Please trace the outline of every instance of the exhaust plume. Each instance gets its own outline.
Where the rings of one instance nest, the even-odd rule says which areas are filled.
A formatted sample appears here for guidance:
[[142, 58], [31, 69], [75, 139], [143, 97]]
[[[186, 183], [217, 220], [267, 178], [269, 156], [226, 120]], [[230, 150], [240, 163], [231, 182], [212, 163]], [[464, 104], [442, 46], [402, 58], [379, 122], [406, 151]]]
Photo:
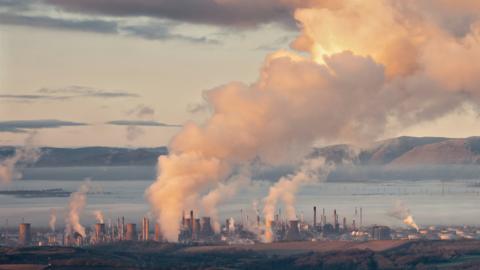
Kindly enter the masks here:
[[32, 131], [25, 140], [24, 145], [15, 149], [14, 155], [5, 159], [0, 162], [0, 183], [10, 183], [11, 181], [21, 179], [22, 175], [21, 170], [26, 167], [32, 165], [37, 162], [41, 155], [41, 151], [34, 144], [34, 140], [36, 133]]
[[201, 199], [202, 206], [204, 210], [206, 216], [210, 216], [213, 221], [213, 226], [216, 233], [220, 232], [221, 226], [219, 220], [218, 214], [217, 205], [223, 201], [234, 196], [240, 188], [249, 184], [250, 178], [242, 175], [238, 175], [227, 184], [219, 183], [217, 187], [211, 191]]
[[94, 215], [98, 223], [99, 223], [103, 224], [104, 222], [104, 217], [102, 211], [98, 210], [97, 210], [93, 212]]
[[412, 215], [411, 215], [410, 211], [405, 205], [402, 201], [396, 201], [396, 202], [393, 209], [392, 210], [389, 214], [389, 215], [398, 219], [402, 220], [403, 223], [411, 227], [416, 229], [418, 232], [419, 228], [419, 227], [415, 222]]
[[57, 216], [56, 215], [56, 209], [52, 208], [51, 210], [50, 208], [50, 214], [49, 227], [53, 233], [54, 232], [55, 232]]
[[[480, 65], [470, 59], [480, 59], [480, 10], [478, 4], [466, 1], [422, 1], [374, 0], [370, 1], [344, 0], [335, 5], [301, 5], [299, 0], [294, 16], [300, 28], [300, 34], [292, 44], [293, 51], [283, 50], [267, 55], [257, 80], [251, 84], [232, 82], [206, 91], [203, 96], [212, 113], [211, 117], [201, 124], [190, 122], [173, 138], [169, 146], [170, 155], [159, 157], [157, 180], [146, 190], [146, 195], [168, 241], [176, 241], [182, 209], [193, 208], [199, 204], [202, 194], [206, 194], [228, 180], [236, 167], [248, 165], [255, 159], [270, 165], [298, 163], [314, 143], [366, 143], [387, 135], [387, 131], [397, 133], [404, 128], [441, 117], [470, 105], [476, 108], [480, 103]], [[281, 180], [272, 192], [280, 190], [283, 185], [297, 189], [296, 183], [305, 183], [313, 176], [300, 170], [298, 174]], [[454, 29], [450, 29], [447, 22], [460, 16], [470, 18]], [[282, 194], [270, 200], [294, 201], [293, 193]], [[267, 209], [263, 213], [269, 216], [271, 211]], [[295, 212], [290, 205], [289, 215]]]
[[288, 175], [282, 178], [272, 186], [270, 187], [268, 196], [264, 200], [264, 207], [263, 212], [265, 220], [265, 235], [264, 242], [271, 242], [274, 240], [271, 228], [271, 221], [273, 221], [278, 201], [281, 199], [285, 207], [288, 220], [296, 220], [297, 218], [295, 206], [296, 198], [296, 194], [300, 186], [315, 181], [324, 181], [333, 167], [333, 165], [326, 164], [324, 158], [305, 160], [298, 171], [294, 174]]
[[91, 185], [91, 181], [87, 178], [84, 183], [82, 183], [78, 190], [70, 195], [70, 198], [68, 208], [68, 212], [66, 220], [66, 234], [70, 235], [74, 232], [76, 232], [82, 236], [82, 237], [86, 237], [85, 229], [80, 223], [80, 216], [85, 207], [87, 197], [86, 197]]

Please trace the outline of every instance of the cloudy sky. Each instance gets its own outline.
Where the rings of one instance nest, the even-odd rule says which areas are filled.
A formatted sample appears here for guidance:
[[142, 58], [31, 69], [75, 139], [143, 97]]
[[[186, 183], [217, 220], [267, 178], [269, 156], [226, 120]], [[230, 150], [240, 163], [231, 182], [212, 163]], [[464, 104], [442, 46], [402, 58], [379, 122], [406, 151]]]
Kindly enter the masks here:
[[[37, 144], [53, 146], [107, 145], [112, 146], [164, 146], [185, 122], [192, 120], [200, 123], [208, 117], [209, 112], [202, 98], [203, 91], [234, 81], [253, 83], [259, 76], [259, 71], [267, 54], [280, 49], [287, 49], [300, 31], [292, 15], [295, 8], [311, 5], [314, 1], [246, 0], [242, 1], [188, 0], [77, 0], [0, 0], [0, 145], [21, 144], [30, 131], [37, 130]], [[480, 134], [480, 123], [473, 109], [466, 105], [434, 120], [421, 123], [383, 135], [443, 136], [460, 137]]]

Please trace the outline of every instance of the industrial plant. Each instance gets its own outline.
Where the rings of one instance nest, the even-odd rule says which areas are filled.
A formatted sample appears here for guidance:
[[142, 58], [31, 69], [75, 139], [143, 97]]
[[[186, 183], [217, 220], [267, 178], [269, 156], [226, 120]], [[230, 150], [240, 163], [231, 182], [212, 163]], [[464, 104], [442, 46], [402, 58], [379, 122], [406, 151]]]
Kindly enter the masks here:
[[[355, 208], [355, 219], [348, 221], [346, 217], [341, 217], [335, 208], [328, 219], [325, 208], [319, 214], [315, 205], [313, 211], [313, 222], [308, 222], [303, 219], [303, 214], [300, 219], [289, 220], [278, 211], [273, 220], [263, 220], [258, 214], [254, 219], [244, 216], [242, 211], [238, 222], [233, 218], [228, 218], [216, 231], [210, 216], [198, 217], [192, 209], [188, 214], [183, 213], [180, 221], [181, 227], [178, 236], [178, 242], [187, 245], [246, 245], [267, 242], [264, 235], [270, 233], [273, 237], [272, 241], [277, 242], [306, 241], [327, 241], [331, 240], [348, 241], [393, 240], [417, 240], [421, 239], [430, 240], [480, 239], [480, 228], [468, 226], [458, 226], [454, 227], [438, 226], [419, 227], [405, 222], [408, 228], [392, 228], [382, 225], [363, 225], [363, 207]], [[160, 225], [147, 217], [143, 217], [140, 222], [141, 226], [139, 230], [136, 223], [126, 222], [124, 217], [117, 217], [115, 221], [109, 220], [107, 224], [98, 222], [87, 228], [84, 235], [78, 232], [60, 231], [42, 229], [41, 227], [35, 228], [32, 224], [23, 222], [18, 225], [18, 230], [5, 227], [1, 233], [0, 242], [1, 246], [73, 246], [80, 247], [127, 241], [146, 241], [167, 242], [162, 236]], [[414, 220], [410, 215], [406, 220]]]

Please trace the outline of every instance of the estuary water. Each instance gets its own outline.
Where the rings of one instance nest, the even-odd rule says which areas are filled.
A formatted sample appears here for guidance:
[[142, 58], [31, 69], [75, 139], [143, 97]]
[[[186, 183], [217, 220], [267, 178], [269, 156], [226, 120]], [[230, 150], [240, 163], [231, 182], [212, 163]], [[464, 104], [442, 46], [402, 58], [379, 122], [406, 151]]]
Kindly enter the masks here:
[[[403, 226], [401, 221], [388, 215], [397, 201], [401, 201], [407, 206], [419, 225], [480, 225], [480, 188], [479, 181], [473, 179], [465, 180], [458, 179], [453, 181], [429, 180], [413, 181], [409, 180], [356, 182], [329, 182], [313, 184], [301, 187], [298, 193], [296, 206], [298, 216], [308, 221], [313, 219], [312, 207], [316, 205], [320, 212], [325, 208], [327, 219], [331, 220], [332, 213], [335, 208], [341, 218], [346, 217], [349, 225], [354, 218], [359, 225], [359, 208], [363, 209], [363, 224], [381, 224], [397, 227]], [[135, 179], [130, 174], [123, 179], [114, 175], [111, 179], [100, 177], [104, 180], [92, 179], [92, 190], [87, 197], [87, 205], [81, 216], [81, 222], [87, 225], [94, 223], [93, 211], [100, 210], [104, 213], [105, 219], [115, 219], [119, 216], [125, 216], [127, 222], [134, 222], [139, 224], [142, 217], [149, 214], [150, 207], [144, 195], [146, 189], [154, 180]], [[36, 227], [47, 227], [51, 208], [57, 211], [58, 228], [64, 225], [65, 210], [68, 206], [69, 197], [35, 196], [20, 196], [8, 194], [0, 194], [0, 222], [5, 223], [7, 219], [12, 226], [22, 221], [29, 222]], [[230, 217], [239, 220], [243, 210], [245, 220], [249, 217], [250, 221], [255, 220], [255, 212], [252, 205], [255, 200], [261, 209], [262, 200], [266, 195], [271, 182], [257, 181], [250, 186], [238, 191], [235, 196], [220, 204], [219, 211], [221, 220]], [[32, 173], [24, 180], [19, 180], [7, 185], [0, 185], [0, 191], [60, 189], [70, 192], [76, 191], [83, 181], [79, 180], [63, 180], [58, 177], [48, 180], [48, 174], [40, 175], [37, 180]], [[357, 207], [357, 215], [354, 214]]]

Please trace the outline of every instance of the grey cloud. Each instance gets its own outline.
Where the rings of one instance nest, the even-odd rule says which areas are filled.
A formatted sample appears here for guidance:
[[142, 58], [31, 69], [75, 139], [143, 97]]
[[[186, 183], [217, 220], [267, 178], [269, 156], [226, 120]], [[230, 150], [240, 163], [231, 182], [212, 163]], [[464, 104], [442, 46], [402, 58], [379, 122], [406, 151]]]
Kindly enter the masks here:
[[48, 16], [28, 16], [16, 14], [6, 13], [0, 13], [0, 24], [7, 25], [30, 26], [34, 27], [55, 29], [66, 30], [85, 31], [89, 32], [106, 33], [114, 34], [118, 32], [117, 27], [118, 27], [116, 22], [113, 22], [101, 20], [71, 20], [47, 17]]
[[69, 87], [53, 89], [54, 88], [43, 88], [37, 91], [38, 93], [49, 94], [68, 94], [73, 95], [70, 97], [90, 97], [107, 98], [130, 97], [139, 97], [139, 95], [137, 94], [119, 90], [106, 90], [96, 89], [91, 87], [81, 86], [69, 86]]
[[42, 88], [38, 90], [31, 94], [0, 94], [0, 100], [14, 101], [19, 102], [29, 102], [47, 100], [45, 101], [53, 100], [57, 100], [61, 101], [74, 99], [79, 98], [135, 98], [140, 97], [140, 95], [124, 91], [114, 90], [108, 90], [96, 89], [91, 87], [79, 86], [69, 86], [64, 88]]
[[50, 29], [77, 31], [100, 33], [101, 34], [117, 34], [121, 33], [130, 36], [151, 40], [159, 40], [163, 41], [170, 40], [177, 40], [196, 43], [213, 44], [221, 43], [217, 40], [205, 37], [195, 37], [171, 33], [170, 28], [174, 26], [174, 23], [158, 22], [153, 22], [137, 25], [123, 25], [121, 22], [112, 20], [88, 19], [79, 20], [75, 19], [54, 18], [46, 16], [28, 16], [20, 14], [4, 12], [0, 12], [0, 24], [43, 28]]
[[168, 27], [163, 25], [157, 24], [149, 24], [145, 25], [127, 26], [122, 26], [121, 29], [125, 34], [150, 40], [177, 40], [195, 43], [212, 44], [221, 44], [218, 40], [205, 37], [195, 37], [183, 35], [172, 33]]
[[45, 100], [63, 100], [68, 99], [71, 97], [65, 96], [48, 96], [44, 95], [28, 94], [23, 95], [7, 94], [0, 94], [0, 99], [14, 100], [21, 101], [26, 101]]
[[83, 126], [88, 125], [84, 123], [65, 121], [49, 119], [44, 120], [26, 120], [8, 121], [4, 121], [0, 122], [0, 132], [24, 133], [32, 129], [56, 128], [68, 126]]
[[134, 108], [126, 112], [127, 115], [134, 115], [139, 118], [142, 118], [151, 117], [155, 114], [155, 110], [152, 108], [148, 106], [141, 104], [139, 104]]
[[226, 26], [245, 27], [252, 27], [261, 24], [273, 22], [280, 22], [286, 25], [290, 25], [294, 24], [291, 14], [296, 6], [302, 6], [311, 5], [310, 1], [306, 1], [303, 5], [301, 1], [257, 0], [226, 1], [208, 0], [139, 0], [135, 1], [127, 0], [78, 0], [74, 1], [68, 0], [45, 0], [45, 3], [53, 5], [68, 11], [92, 14], [97, 14], [128, 17], [133, 16], [145, 16], [159, 18], [163, 18], [194, 23], [199, 23]]
[[112, 121], [105, 123], [108, 124], [112, 125], [129, 126], [143, 126], [162, 127], [181, 127], [181, 125], [173, 124], [167, 124], [155, 121], [151, 121], [131, 120], [115, 120], [117, 121]]

